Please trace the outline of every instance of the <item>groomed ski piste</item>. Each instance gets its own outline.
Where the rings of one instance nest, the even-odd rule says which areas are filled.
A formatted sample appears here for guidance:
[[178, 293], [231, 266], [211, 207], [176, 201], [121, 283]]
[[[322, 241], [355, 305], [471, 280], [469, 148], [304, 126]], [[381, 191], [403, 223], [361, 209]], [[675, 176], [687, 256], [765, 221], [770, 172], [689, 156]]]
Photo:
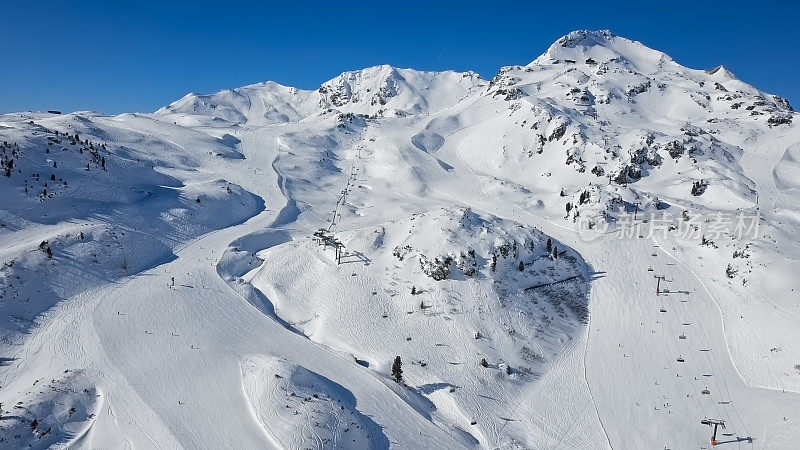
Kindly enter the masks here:
[[[676, 449], [711, 448], [712, 428], [700, 420], [722, 420], [715, 442], [719, 448], [789, 449], [800, 446], [800, 279], [796, 278], [800, 248], [800, 125], [788, 102], [743, 83], [723, 67], [704, 71], [683, 67], [662, 53], [606, 31], [576, 31], [560, 39], [530, 65], [504, 67], [490, 82], [473, 73], [427, 72], [379, 66], [342, 74], [311, 92], [267, 82], [208, 95], [190, 94], [152, 114], [20, 113], [0, 115], [0, 257], [0, 448], [565, 448]], [[392, 379], [392, 361], [402, 358], [402, 383]]]

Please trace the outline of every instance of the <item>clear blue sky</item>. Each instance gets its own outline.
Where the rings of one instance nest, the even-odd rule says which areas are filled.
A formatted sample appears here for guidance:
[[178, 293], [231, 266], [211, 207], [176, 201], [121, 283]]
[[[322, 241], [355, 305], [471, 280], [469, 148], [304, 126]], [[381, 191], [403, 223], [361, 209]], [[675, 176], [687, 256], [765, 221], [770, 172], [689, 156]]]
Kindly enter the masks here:
[[52, 109], [68, 111], [90, 109], [102, 112], [152, 111], [190, 92], [210, 92], [268, 80], [311, 90], [341, 72], [383, 63], [425, 70], [473, 70], [490, 79], [502, 65], [528, 64], [559, 37], [574, 29], [607, 29], [663, 51], [682, 64], [694, 68], [710, 68], [723, 63], [741, 79], [765, 91], [787, 97], [795, 107], [800, 107], [800, 37], [800, 6], [795, 2], [758, 1], [620, 2], [609, 1], [483, 2], [394, 1], [260, 2], [182, 1], [4, 1], [0, 16], [0, 108], [1, 112]]

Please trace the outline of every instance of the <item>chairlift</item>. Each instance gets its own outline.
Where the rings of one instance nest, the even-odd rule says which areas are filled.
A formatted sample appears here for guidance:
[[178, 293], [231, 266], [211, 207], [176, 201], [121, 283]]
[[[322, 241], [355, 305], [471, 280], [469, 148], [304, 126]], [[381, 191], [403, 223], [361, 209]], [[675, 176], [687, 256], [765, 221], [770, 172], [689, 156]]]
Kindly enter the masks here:
[[660, 312], [665, 313], [667, 312], [666, 308], [662, 308], [661, 307]]
[[685, 340], [686, 338], [687, 337], [683, 334], [682, 333], [679, 337], [679, 339]]
[[655, 253], [652, 253], [652, 256], [655, 257], [657, 256], [657, 253], [653, 252]]
[[701, 394], [705, 395], [709, 395], [710, 393], [710, 391], [706, 388], [701, 391]]
[[653, 269], [654, 268], [650, 267], [646, 270], [649, 272], [653, 272]]
[[677, 363], [678, 362], [682, 363], [685, 362], [684, 358], [683, 358], [679, 356], [677, 359]]

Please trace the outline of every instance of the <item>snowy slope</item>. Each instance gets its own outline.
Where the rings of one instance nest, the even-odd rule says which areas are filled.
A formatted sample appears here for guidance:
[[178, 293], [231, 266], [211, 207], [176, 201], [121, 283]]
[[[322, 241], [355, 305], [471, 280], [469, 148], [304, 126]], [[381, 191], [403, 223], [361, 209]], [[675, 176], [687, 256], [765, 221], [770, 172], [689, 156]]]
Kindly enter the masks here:
[[[383, 66], [343, 73], [311, 92], [268, 82], [210, 94], [190, 94], [152, 114], [20, 113], [0, 116], [0, 426], [0, 447], [283, 448], [701, 448], [709, 446], [710, 428], [700, 423], [703, 418], [726, 420], [717, 441], [733, 448], [793, 448], [800, 437], [800, 282], [795, 275], [800, 254], [800, 124], [787, 101], [744, 83], [723, 67], [707, 70], [687, 69], [663, 53], [606, 31], [577, 31], [560, 39], [529, 65], [504, 67], [489, 82], [470, 72], [426, 72]], [[391, 378], [394, 357], [402, 357], [403, 382]], [[756, 217], [757, 231], [736, 228]], [[343, 245], [338, 262], [333, 242]]]

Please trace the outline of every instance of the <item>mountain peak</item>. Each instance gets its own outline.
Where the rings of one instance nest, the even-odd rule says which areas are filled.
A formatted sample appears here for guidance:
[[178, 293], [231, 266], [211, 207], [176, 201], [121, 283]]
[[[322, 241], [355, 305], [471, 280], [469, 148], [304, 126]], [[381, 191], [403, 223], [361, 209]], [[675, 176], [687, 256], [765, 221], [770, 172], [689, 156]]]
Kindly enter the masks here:
[[724, 66], [721, 65], [711, 69], [706, 70], [705, 72], [715, 78], [722, 81], [735, 80], [738, 78]]
[[439, 72], [397, 68], [393, 66], [384, 64], [353, 71], [348, 71], [322, 84], [318, 91], [321, 96], [320, 105], [326, 108], [335, 108], [341, 111], [380, 116], [413, 114], [440, 109], [456, 102], [474, 87], [482, 85], [485, 81], [473, 72], [462, 73], [451, 71]]
[[616, 60], [628, 63], [639, 71], [651, 73], [657, 71], [666, 63], [671, 62], [671, 58], [662, 52], [650, 48], [640, 42], [628, 39], [614, 34], [608, 30], [578, 30], [569, 33], [555, 41], [546, 51], [529, 65], [546, 65], [564, 62], [568, 62], [592, 60], [599, 62], [611, 60]]
[[571, 32], [557, 40], [553, 45], [569, 48], [574, 48], [578, 46], [590, 47], [593, 46], [608, 46], [616, 37], [610, 30], [577, 30]]

